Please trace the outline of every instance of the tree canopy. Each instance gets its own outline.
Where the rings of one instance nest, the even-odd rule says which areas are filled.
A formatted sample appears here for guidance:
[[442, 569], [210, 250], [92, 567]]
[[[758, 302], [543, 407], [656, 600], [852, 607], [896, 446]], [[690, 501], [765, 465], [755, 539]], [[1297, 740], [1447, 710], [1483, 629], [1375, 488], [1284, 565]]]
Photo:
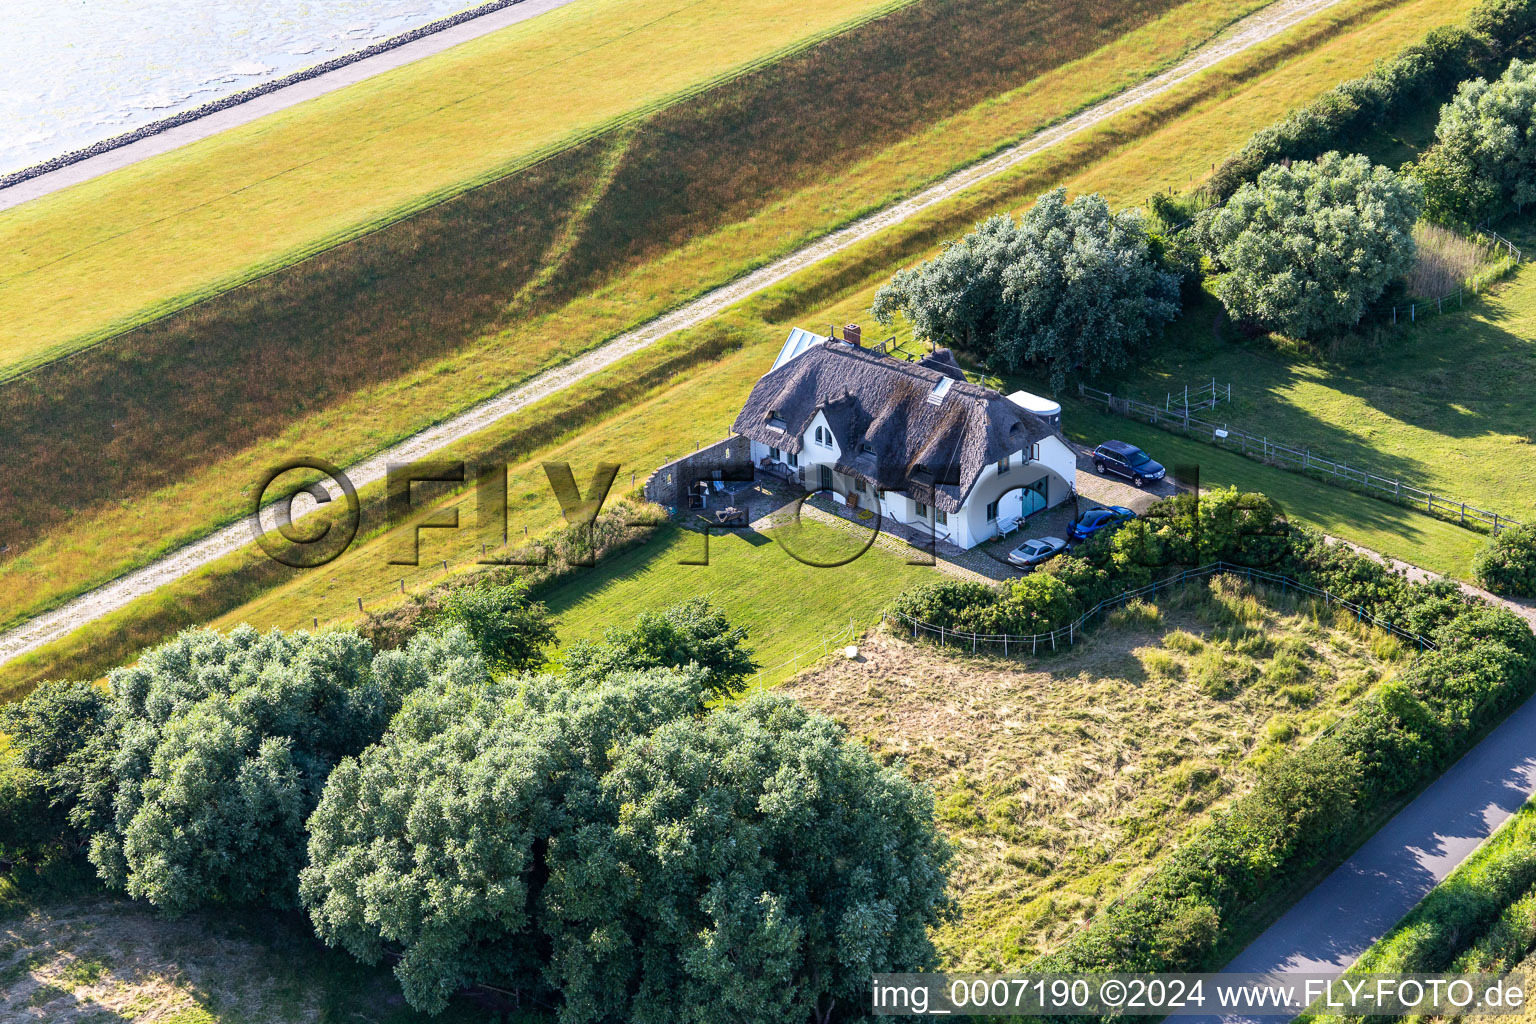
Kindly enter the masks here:
[[1138, 213], [1112, 213], [1102, 195], [1080, 195], [1068, 203], [1064, 188], [1045, 193], [1017, 222], [1007, 215], [993, 217], [922, 265], [900, 271], [877, 294], [871, 311], [882, 324], [890, 324], [898, 311], [910, 320], [918, 337], [974, 352], [993, 368], [1013, 370], [1032, 364], [1048, 372], [1052, 388], [1059, 389], [1074, 370], [1090, 374], [1127, 365], [1132, 355], [1179, 313], [1179, 276], [1164, 268]]
[[245, 625], [226, 635], [191, 629], [111, 675], [110, 722], [83, 773], [81, 819], [92, 831], [89, 857], [105, 882], [174, 914], [214, 900], [288, 907], [296, 901], [296, 876], [303, 859], [304, 824], [334, 763], [378, 739], [408, 691], [436, 678], [473, 679], [484, 675], [484, 665], [462, 632], [420, 637], [405, 650], [378, 653], [354, 633], [260, 633]]
[[461, 986], [479, 982], [559, 997], [563, 1022], [781, 1020], [858, 1000], [872, 970], [923, 967], [933, 960], [924, 929], [942, 912], [946, 850], [933, 828], [931, 799], [842, 737], [836, 726], [781, 699], [759, 699], [706, 713], [702, 668], [630, 670], [585, 682], [554, 676], [435, 686], [414, 693], [380, 743], [338, 765], [310, 822], [309, 866], [302, 873], [301, 892], [320, 937], [370, 962], [398, 950], [397, 975], [412, 1006], [434, 1012]]
[[1315, 160], [1268, 167], [1255, 182], [1242, 185], [1224, 205], [1203, 214], [1197, 227], [1217, 271], [1211, 287], [1234, 319], [1302, 338], [1357, 323], [1366, 309], [1393, 280], [1411, 269], [1416, 252], [1411, 230], [1420, 213], [1421, 193], [1417, 184], [1363, 157], [1327, 153]]
[[1426, 214], [1439, 221], [1475, 220], [1501, 212], [1508, 206], [1536, 201], [1536, 63], [1515, 59], [1494, 83], [1481, 78], [1462, 83], [1452, 101], [1442, 107], [1434, 144], [1421, 158], [1416, 174], [1423, 184]]
[[579, 641], [568, 645], [564, 660], [566, 671], [573, 680], [591, 682], [623, 670], [695, 666], [703, 670], [703, 685], [711, 696], [721, 697], [736, 691], [748, 675], [758, 667], [745, 643], [748, 631], [742, 626], [732, 626], [722, 611], [701, 596], [674, 605], [659, 613], [642, 611], [632, 628], [609, 628], [601, 642]]

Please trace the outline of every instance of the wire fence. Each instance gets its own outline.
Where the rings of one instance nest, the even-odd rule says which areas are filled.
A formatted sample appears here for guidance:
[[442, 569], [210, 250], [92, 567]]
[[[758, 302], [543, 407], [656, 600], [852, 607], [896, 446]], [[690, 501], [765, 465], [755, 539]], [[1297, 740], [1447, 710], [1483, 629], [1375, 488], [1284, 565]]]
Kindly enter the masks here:
[[830, 636], [822, 639], [819, 643], [810, 647], [775, 666], [757, 670], [754, 686], [762, 685], [765, 674], [770, 675], [788, 667], [793, 675], [803, 665], [809, 665], [819, 660], [838, 647], [847, 645], [857, 638], [857, 629], [854, 621], [851, 617], [848, 625]]
[[1425, 317], [1464, 308], [1466, 299], [1479, 293], [1520, 265], [1523, 258], [1522, 250], [1506, 237], [1485, 228], [1478, 232], [1486, 246], [1495, 250], [1504, 250], [1504, 256], [1477, 271], [1456, 290], [1437, 297], [1365, 310], [1364, 316], [1374, 318], [1383, 323], [1415, 323]]
[[1200, 419], [1181, 407], [1170, 410], [1146, 402], [1120, 396], [1079, 384], [1079, 397], [1103, 404], [1112, 412], [1170, 430], [1181, 430], [1195, 437], [1273, 465], [1318, 476], [1333, 483], [1341, 483], [1470, 528], [1486, 528], [1496, 535], [1505, 529], [1520, 526], [1520, 522], [1501, 513], [1484, 509], [1457, 498], [1444, 496], [1394, 478], [1388, 478], [1312, 452], [1309, 448], [1290, 445], [1231, 426]]
[[1332, 593], [1283, 575], [1218, 560], [1122, 593], [1100, 602], [1068, 624], [1044, 633], [1025, 635], [972, 633], [929, 624], [900, 612], [882, 612], [882, 622], [894, 621], [910, 631], [913, 639], [936, 638], [941, 646], [955, 645], [963, 649], [968, 645], [971, 653], [980, 653], [984, 644], [989, 651], [1001, 650], [1004, 656], [1026, 653], [1037, 654], [1043, 649], [1056, 650], [1062, 645], [1073, 646], [1088, 624], [1097, 617], [1141, 599], [1155, 596], [1163, 591], [1220, 574], [1238, 575], [1249, 581], [1280, 587], [1283, 593], [1295, 592], [1313, 597], [1353, 613], [1358, 621], [1376, 627], [1413, 645], [1419, 650], [1437, 649], [1437, 645], [1426, 637], [1378, 617], [1361, 606]]

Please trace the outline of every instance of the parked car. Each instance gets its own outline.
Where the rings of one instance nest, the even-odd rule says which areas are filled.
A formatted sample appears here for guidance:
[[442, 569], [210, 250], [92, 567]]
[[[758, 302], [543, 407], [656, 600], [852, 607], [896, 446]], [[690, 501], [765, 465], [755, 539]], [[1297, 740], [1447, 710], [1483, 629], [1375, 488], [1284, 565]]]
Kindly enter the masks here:
[[1125, 506], [1109, 506], [1090, 509], [1083, 513], [1071, 526], [1069, 536], [1072, 541], [1079, 542], [1087, 539], [1100, 531], [1113, 528], [1137, 516], [1135, 511]]
[[1009, 553], [1007, 559], [1011, 564], [1026, 568], [1038, 565], [1066, 550], [1068, 546], [1067, 542], [1059, 537], [1048, 537], [1028, 539]]
[[1118, 440], [1112, 440], [1103, 443], [1094, 450], [1093, 457], [1095, 468], [1099, 474], [1113, 473], [1131, 481], [1136, 487], [1142, 487], [1147, 483], [1162, 479], [1166, 474], [1165, 468], [1137, 447]]

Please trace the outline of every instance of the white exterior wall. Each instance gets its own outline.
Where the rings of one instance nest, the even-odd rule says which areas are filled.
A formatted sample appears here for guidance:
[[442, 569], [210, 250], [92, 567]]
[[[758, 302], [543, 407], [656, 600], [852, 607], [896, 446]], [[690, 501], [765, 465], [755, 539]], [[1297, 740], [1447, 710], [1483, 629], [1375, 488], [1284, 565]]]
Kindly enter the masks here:
[[[1046, 477], [1046, 508], [1065, 502], [1075, 488], [1076, 456], [1069, 446], [1056, 436], [1047, 436], [1031, 451], [1011, 454], [1009, 472], [999, 476], [996, 462], [986, 466], [960, 511], [947, 517], [947, 524], [936, 524], [934, 507], [928, 506], [926, 517], [917, 516], [915, 501], [903, 492], [882, 492], [878, 505], [881, 515], [905, 525], [933, 524], [938, 537], [968, 549], [997, 536], [996, 522], [986, 519], [986, 505], [1000, 499], [999, 520], [1021, 514], [1023, 497], [1019, 489]], [[834, 437], [827, 445], [815, 441], [816, 428], [828, 425], [820, 412], [802, 434], [798, 468], [804, 471], [804, 485], [811, 490], [819, 489], [821, 465], [835, 466], [842, 453]], [[840, 499], [853, 490], [853, 479], [833, 470], [834, 489]], [[769, 446], [753, 441], [750, 449], [754, 465], [769, 455]], [[875, 490], [867, 485], [859, 503], [868, 508]], [[786, 454], [781, 447], [779, 461], [787, 465]]]
[[[1025, 451], [1011, 455], [1008, 473], [999, 475], [997, 463], [988, 464], [958, 513], [950, 518], [956, 527], [956, 544], [968, 548], [997, 537], [997, 521], [1020, 515], [1022, 508], [1023, 496], [1020, 489], [1044, 478], [1046, 482], [1045, 499], [1047, 509], [1067, 500], [1075, 487], [1076, 459], [1070, 448], [1055, 436], [1048, 436], [1038, 443], [1034, 461]], [[999, 501], [997, 520], [988, 520], [985, 507], [994, 500]]]

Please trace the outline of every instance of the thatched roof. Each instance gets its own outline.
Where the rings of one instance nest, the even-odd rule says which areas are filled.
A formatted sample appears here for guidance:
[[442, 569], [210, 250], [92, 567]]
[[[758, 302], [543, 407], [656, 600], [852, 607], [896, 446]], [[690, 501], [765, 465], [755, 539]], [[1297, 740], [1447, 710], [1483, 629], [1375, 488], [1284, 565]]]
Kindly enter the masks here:
[[823, 412], [842, 453], [837, 471], [861, 478], [882, 490], [901, 492], [947, 512], [957, 512], [985, 467], [1056, 433], [1047, 424], [994, 391], [968, 382], [946, 349], [914, 363], [834, 340], [812, 346], [759, 379], [732, 428], [736, 433], [788, 452], [801, 453], [802, 436], [818, 412]]

